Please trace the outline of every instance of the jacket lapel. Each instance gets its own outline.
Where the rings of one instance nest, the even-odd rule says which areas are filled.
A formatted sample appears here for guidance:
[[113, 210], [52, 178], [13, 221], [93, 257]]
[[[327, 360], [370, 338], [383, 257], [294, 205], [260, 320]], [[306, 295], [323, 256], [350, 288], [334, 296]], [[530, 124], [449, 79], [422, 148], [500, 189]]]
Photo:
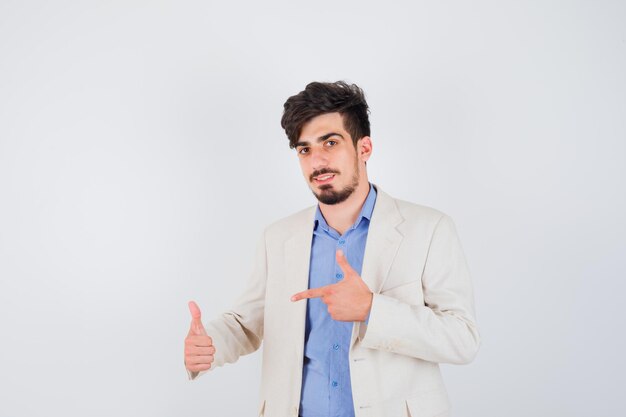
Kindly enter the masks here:
[[393, 198], [376, 186], [377, 194], [377, 198], [369, 227], [363, 263], [361, 276], [372, 292], [377, 293], [382, 289], [396, 254], [402, 240], [404, 236], [398, 231], [397, 227], [403, 220]]
[[291, 295], [298, 292], [308, 289], [308, 281], [313, 230], [313, 226], [315, 206], [302, 212], [302, 216], [295, 221], [292, 227], [291, 237], [285, 241], [284, 247], [287, 287]]
[[[302, 212], [301, 216], [295, 220], [291, 228], [291, 237], [285, 241], [283, 250], [285, 262], [285, 297], [290, 297], [294, 294], [308, 289], [308, 282], [312, 241], [314, 215], [316, 207], [315, 206]], [[299, 401], [301, 393], [302, 372], [303, 366], [307, 299], [293, 303], [289, 300], [290, 308], [287, 313], [291, 317], [285, 321], [291, 324], [284, 330], [293, 338], [299, 361], [292, 374], [292, 388], [296, 388], [292, 398], [293, 401]]]
[[[362, 269], [361, 277], [373, 293], [380, 293], [383, 287], [404, 235], [398, 231], [397, 226], [404, 221], [393, 198], [374, 185], [377, 191], [377, 198], [369, 227]], [[351, 348], [355, 343], [358, 337], [362, 337], [367, 327], [364, 322], [354, 322], [351, 340]]]
[[[284, 245], [285, 269], [286, 273], [285, 280], [285, 291], [284, 296], [288, 298], [297, 293], [308, 289], [308, 283], [313, 230], [314, 212], [315, 214], [315, 206], [302, 212], [302, 215], [294, 221], [291, 230], [291, 237], [285, 241]], [[289, 313], [291, 316], [289, 321], [291, 324], [289, 331], [295, 338], [298, 344], [297, 349], [303, 356], [305, 334], [306, 312], [307, 300], [303, 300], [295, 303], [288, 301], [291, 306]]]

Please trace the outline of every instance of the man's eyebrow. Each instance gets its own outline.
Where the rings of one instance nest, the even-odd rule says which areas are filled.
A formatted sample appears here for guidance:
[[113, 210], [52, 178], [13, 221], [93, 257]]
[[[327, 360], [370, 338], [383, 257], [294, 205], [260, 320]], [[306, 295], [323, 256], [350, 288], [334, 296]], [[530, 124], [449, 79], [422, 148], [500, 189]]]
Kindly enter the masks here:
[[[322, 142], [329, 138], [330, 137], [334, 136], [338, 136], [344, 139], [344, 137], [340, 134], [335, 132], [331, 132], [317, 138], [315, 142]], [[302, 146], [307, 146], [311, 144], [307, 141], [300, 141], [295, 144], [295, 147]]]

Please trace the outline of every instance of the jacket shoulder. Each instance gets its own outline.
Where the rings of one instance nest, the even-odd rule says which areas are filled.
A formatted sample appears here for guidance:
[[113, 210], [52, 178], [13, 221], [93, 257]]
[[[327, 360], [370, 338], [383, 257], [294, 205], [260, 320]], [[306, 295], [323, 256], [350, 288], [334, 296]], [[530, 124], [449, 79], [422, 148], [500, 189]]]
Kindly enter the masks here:
[[385, 205], [389, 205], [389, 201], [393, 204], [405, 222], [417, 222], [423, 224], [425, 223], [435, 225], [443, 218], [448, 217], [447, 214], [439, 210], [429, 206], [415, 203], [393, 197], [381, 190], [378, 190], [381, 197], [386, 200]]
[[445, 235], [451, 233], [455, 233], [455, 227], [454, 222], [451, 217], [442, 211], [429, 206], [414, 203], [402, 200], [395, 199], [396, 206], [403, 220], [399, 228], [407, 235], [432, 237], [437, 230]]
[[419, 219], [423, 221], [434, 222], [436, 223], [443, 218], [447, 216], [447, 214], [435, 208], [399, 199], [394, 199], [397, 207], [403, 217], [408, 220], [413, 219]]

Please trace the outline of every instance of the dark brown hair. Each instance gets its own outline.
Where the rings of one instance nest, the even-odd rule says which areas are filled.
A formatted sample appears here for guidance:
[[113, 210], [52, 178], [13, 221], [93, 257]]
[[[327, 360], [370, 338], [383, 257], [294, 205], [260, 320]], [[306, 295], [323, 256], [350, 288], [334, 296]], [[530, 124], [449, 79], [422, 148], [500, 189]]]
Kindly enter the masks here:
[[358, 140], [364, 136], [370, 136], [369, 110], [364, 93], [361, 88], [354, 84], [350, 85], [343, 81], [338, 81], [333, 83], [312, 82], [307, 85], [304, 90], [296, 95], [289, 97], [285, 103], [281, 124], [287, 135], [290, 148], [294, 148], [299, 138], [303, 125], [313, 118], [322, 114], [337, 112], [342, 115], [344, 129], [351, 135], [355, 148]]

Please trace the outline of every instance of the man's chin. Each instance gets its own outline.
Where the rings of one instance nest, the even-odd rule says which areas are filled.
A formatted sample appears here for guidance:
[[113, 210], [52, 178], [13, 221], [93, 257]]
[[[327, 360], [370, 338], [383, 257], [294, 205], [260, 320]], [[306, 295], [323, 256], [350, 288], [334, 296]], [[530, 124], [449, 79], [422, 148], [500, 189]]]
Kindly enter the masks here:
[[331, 184], [325, 184], [317, 186], [317, 189], [321, 192], [332, 192], [333, 190], [333, 185]]
[[312, 182], [309, 185], [310, 190], [312, 191], [315, 196], [319, 195], [320, 194], [331, 192], [333, 191], [333, 186], [332, 184], [328, 184], [318, 185]]
[[328, 205], [333, 205], [341, 203], [347, 199], [352, 193], [355, 190], [350, 188], [345, 189], [341, 192], [338, 192], [333, 189], [332, 185], [322, 185], [323, 188], [319, 187], [319, 191], [311, 190], [319, 202]]

